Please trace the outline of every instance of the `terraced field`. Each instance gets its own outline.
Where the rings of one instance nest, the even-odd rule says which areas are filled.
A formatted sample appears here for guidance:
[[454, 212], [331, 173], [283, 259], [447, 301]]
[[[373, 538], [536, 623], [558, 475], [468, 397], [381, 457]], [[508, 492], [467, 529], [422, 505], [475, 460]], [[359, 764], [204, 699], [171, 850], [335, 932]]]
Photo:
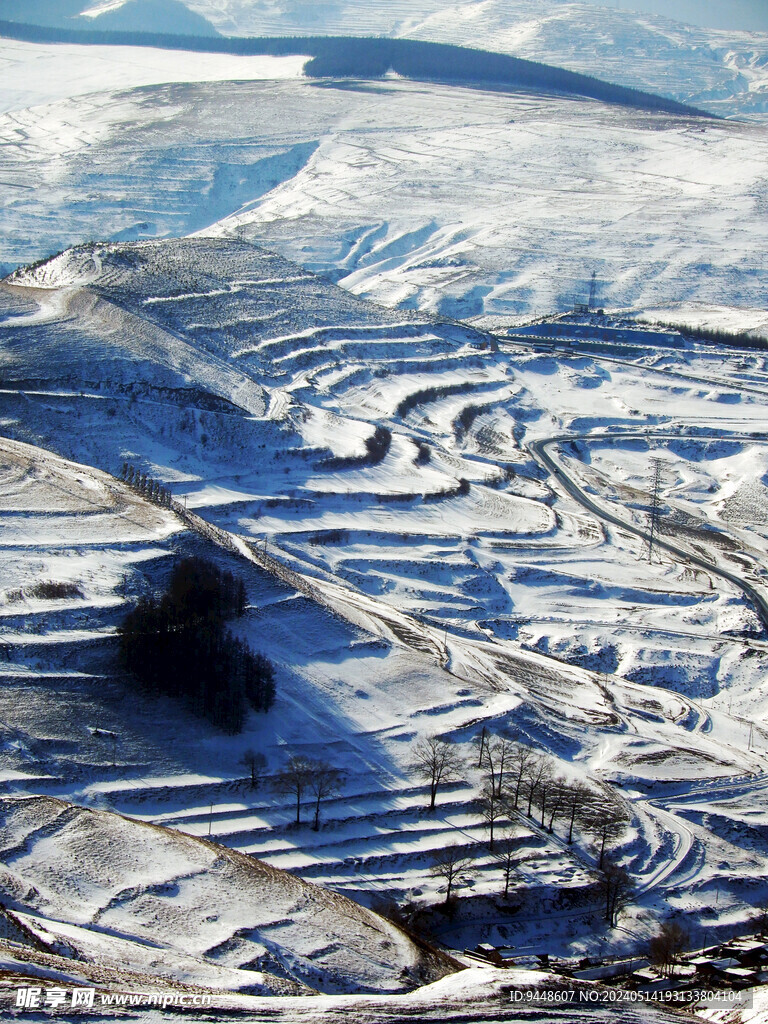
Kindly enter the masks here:
[[[368, 901], [392, 896], [421, 906], [441, 897], [431, 867], [437, 852], [454, 841], [473, 856], [459, 891], [493, 902], [504, 880], [479, 811], [475, 745], [483, 726], [547, 750], [563, 775], [622, 791], [631, 820], [616, 852], [631, 867], [641, 896], [631, 918], [640, 934], [652, 927], [654, 908], [680, 908], [710, 928], [713, 891], [721, 892], [720, 927], [738, 927], [755, 897], [745, 879], [764, 870], [762, 819], [744, 819], [742, 802], [763, 787], [767, 741], [759, 725], [766, 646], [757, 615], [743, 592], [716, 572], [761, 549], [762, 526], [721, 516], [762, 458], [763, 393], [723, 382], [735, 362], [743, 381], [762, 379], [764, 356], [720, 352], [719, 380], [712, 379], [711, 352], [692, 346], [685, 353], [689, 381], [663, 367], [673, 350], [655, 350], [657, 369], [576, 352], [543, 352], [425, 314], [383, 311], [245, 242], [193, 240], [87, 246], [15, 276], [3, 286], [0, 333], [7, 369], [0, 405], [5, 432], [117, 473], [125, 460], [172, 486], [177, 522], [150, 506], [146, 514], [169, 529], [121, 573], [110, 567], [110, 613], [105, 615], [98, 585], [70, 560], [81, 601], [41, 610], [35, 641], [19, 631], [10, 581], [5, 589], [4, 636], [12, 651], [0, 715], [7, 728], [5, 785], [95, 804], [220, 842]], [[278, 704], [267, 718], [254, 717], [242, 738], [226, 739], [168, 705], [132, 705], [114, 666], [111, 637], [121, 607], [167, 579], [173, 553], [204, 550], [247, 573], [250, 611], [236, 628], [278, 665]], [[581, 832], [572, 847], [525, 815], [514, 821], [519, 898], [566, 900], [562, 950], [588, 950], [595, 941], [592, 838]], [[647, 563], [642, 542], [579, 505], [556, 474], [546, 475], [533, 441], [555, 436], [559, 465], [603, 506], [642, 524], [649, 486], [641, 461], [661, 445], [674, 468], [663, 496], [692, 546], [708, 545], [713, 573], [690, 572], [684, 560]], [[268, 785], [251, 790], [240, 757], [254, 745], [268, 755], [267, 777], [277, 774], [292, 749], [342, 765], [348, 777], [341, 793], [322, 807], [318, 832]], [[414, 772], [413, 743], [432, 733], [452, 737], [465, 753], [467, 771], [439, 794], [436, 814], [425, 815], [426, 787]], [[94, 482], [100, 505], [89, 556], [114, 567], [122, 533], [110, 534], [109, 502]], [[9, 468], [3, 494], [12, 518], [28, 507], [31, 476]], [[473, 942], [473, 919], [443, 927], [450, 943]], [[30, 564], [55, 565], [34, 534], [24, 542]], [[114, 369], [96, 385], [86, 351]], [[700, 814], [697, 801], [711, 799], [723, 808], [712, 820]], [[540, 935], [533, 910], [524, 923], [532, 942]], [[64, 724], [54, 726], [53, 709], [67, 709]], [[711, 522], [695, 520], [701, 497]], [[98, 634], [104, 647], [95, 662], [91, 644]], [[89, 531], [78, 505], [77, 529]]]

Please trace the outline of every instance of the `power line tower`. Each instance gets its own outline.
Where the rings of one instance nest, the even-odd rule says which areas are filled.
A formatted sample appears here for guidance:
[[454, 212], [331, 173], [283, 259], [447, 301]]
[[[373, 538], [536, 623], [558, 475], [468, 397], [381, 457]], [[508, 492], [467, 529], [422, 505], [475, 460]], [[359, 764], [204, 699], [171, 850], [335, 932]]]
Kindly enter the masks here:
[[590, 284], [589, 303], [589, 309], [593, 311], [596, 307], [597, 283], [596, 271], [593, 270]]
[[654, 457], [650, 460], [653, 474], [652, 481], [650, 510], [648, 516], [649, 533], [648, 544], [648, 562], [652, 562], [657, 539], [662, 530], [661, 521], [661, 510], [662, 504], [661, 491], [664, 460], [658, 457]]

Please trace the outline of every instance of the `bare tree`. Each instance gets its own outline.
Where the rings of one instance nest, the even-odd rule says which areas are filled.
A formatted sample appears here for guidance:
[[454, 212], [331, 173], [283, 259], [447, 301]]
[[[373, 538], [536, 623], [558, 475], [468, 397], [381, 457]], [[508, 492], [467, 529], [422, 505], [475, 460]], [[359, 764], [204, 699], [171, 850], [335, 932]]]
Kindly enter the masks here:
[[296, 823], [299, 824], [301, 820], [300, 816], [301, 802], [303, 796], [310, 783], [313, 768], [311, 760], [299, 755], [290, 755], [286, 768], [275, 778], [274, 787], [278, 793], [295, 797], [296, 803]]
[[484, 757], [486, 740], [487, 731], [485, 726], [483, 726], [481, 732], [479, 739], [479, 757], [477, 767], [478, 769], [482, 767]]
[[418, 775], [428, 781], [430, 789], [430, 798], [429, 809], [434, 809], [439, 786], [443, 783], [460, 777], [463, 767], [463, 763], [453, 744], [436, 737], [429, 737], [417, 743], [414, 748], [416, 763], [415, 770]]
[[604, 866], [606, 851], [609, 843], [619, 838], [626, 828], [629, 816], [624, 807], [613, 803], [606, 803], [601, 805], [588, 808], [585, 815], [587, 828], [595, 839], [599, 852], [598, 866], [601, 870]]
[[585, 816], [585, 811], [589, 806], [592, 794], [588, 788], [581, 783], [567, 785], [564, 795], [565, 814], [569, 824], [567, 843], [573, 843], [573, 834], [575, 822]]
[[472, 862], [472, 856], [463, 848], [454, 843], [446, 846], [443, 850], [439, 852], [433, 865], [430, 869], [430, 873], [434, 876], [445, 880], [446, 884], [445, 904], [449, 903], [459, 875], [469, 867]]
[[516, 745], [506, 737], [495, 736], [486, 739], [483, 750], [481, 751], [480, 766], [485, 769], [487, 778], [490, 784], [495, 788], [497, 796], [501, 797], [503, 789], [505, 771], [514, 756]]
[[510, 883], [512, 874], [515, 868], [515, 859], [514, 855], [518, 845], [516, 839], [514, 825], [510, 824], [505, 828], [501, 839], [498, 845], [498, 856], [504, 872], [505, 883], [504, 888], [504, 897], [508, 896]]
[[[565, 779], [561, 776], [557, 776], [552, 781], [549, 792], [548, 810], [549, 812], [549, 823], [547, 827], [548, 832], [551, 834], [554, 829], [554, 822], [565, 810], [568, 787]], [[542, 827], [543, 825], [543, 814], [542, 816]]]
[[492, 782], [487, 781], [484, 786], [480, 796], [480, 812], [489, 829], [489, 848], [492, 852], [494, 848], [494, 825], [499, 818], [503, 817], [505, 812], [501, 798], [498, 794], [495, 787]]
[[543, 755], [539, 755], [530, 763], [524, 785], [528, 797], [527, 812], [528, 817], [532, 817], [532, 807], [534, 799], [540, 788], [547, 785], [552, 774], [552, 765], [550, 759]]
[[511, 781], [511, 795], [513, 799], [513, 809], [518, 810], [520, 796], [524, 791], [525, 783], [532, 766], [538, 757], [533, 749], [523, 744], [518, 744], [513, 745], [507, 760], [507, 771]]
[[497, 762], [497, 794], [500, 798], [504, 791], [505, 775], [509, 770], [515, 756], [517, 745], [505, 737], [498, 737], [495, 747], [495, 754]]
[[338, 794], [343, 783], [344, 777], [342, 773], [323, 762], [311, 762], [311, 773], [308, 784], [308, 788], [315, 798], [315, 806], [313, 828], [316, 832], [319, 828], [320, 805], [323, 799], [329, 798]]
[[671, 978], [674, 973], [674, 963], [676, 958], [686, 947], [689, 940], [688, 934], [679, 923], [673, 921], [663, 922], [654, 938], [650, 939], [649, 952], [651, 962], [659, 966], [663, 974]]
[[248, 747], [244, 752], [239, 762], [239, 764], [245, 767], [249, 770], [251, 779], [251, 788], [257, 788], [267, 762], [265, 755]]
[[620, 913], [629, 901], [633, 888], [632, 881], [628, 873], [625, 869], [606, 858], [600, 882], [598, 888], [605, 902], [605, 919], [611, 927], [615, 927]]
[[537, 798], [539, 805], [541, 814], [540, 823], [541, 828], [545, 828], [546, 813], [551, 804], [556, 800], [558, 790], [562, 782], [562, 778], [554, 776], [554, 768], [551, 761], [548, 766], [548, 770], [544, 771], [538, 781], [537, 792]]

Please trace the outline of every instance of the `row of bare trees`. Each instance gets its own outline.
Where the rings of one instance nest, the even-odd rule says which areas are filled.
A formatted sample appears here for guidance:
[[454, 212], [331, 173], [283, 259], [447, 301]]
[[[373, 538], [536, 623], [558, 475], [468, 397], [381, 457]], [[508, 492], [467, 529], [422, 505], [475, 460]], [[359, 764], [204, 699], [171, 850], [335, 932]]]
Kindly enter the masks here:
[[[600, 875], [598, 890], [604, 902], [606, 920], [613, 925], [633, 888], [629, 874], [610, 857], [611, 846], [625, 830], [629, 817], [625, 804], [606, 788], [596, 789], [558, 774], [553, 759], [531, 747], [502, 736], [488, 734], [484, 728], [481, 735], [477, 760], [469, 766], [454, 744], [435, 736], [420, 740], [414, 747], [415, 772], [429, 786], [429, 809], [435, 809], [439, 787], [465, 778], [470, 769], [482, 777], [476, 799], [480, 816], [488, 828], [488, 850], [495, 854], [504, 872], [504, 894], [508, 894], [515, 863], [514, 852], [518, 845], [514, 836], [515, 825], [523, 816], [552, 835], [558, 822], [562, 824], [562, 839], [571, 844], [577, 829], [591, 837]], [[440, 852], [432, 872], [445, 880], [448, 902], [459, 874], [471, 864], [472, 855], [466, 848], [449, 847]], [[499, 843], [497, 832], [501, 827], [504, 835]]]
[[164, 507], [171, 507], [172, 499], [172, 492], [157, 481], [127, 462], [123, 464], [120, 478], [146, 498]]
[[[597, 883], [597, 893], [603, 904], [605, 919], [612, 927], [616, 925], [620, 913], [631, 897], [633, 886], [630, 873], [607, 857]], [[461, 846], [457, 843], [450, 843], [438, 852], [429, 873], [445, 882], [446, 887], [445, 904], [449, 903], [462, 874], [471, 868], [476, 855], [481, 848], [479, 844]], [[496, 859], [504, 878], [503, 896], [508, 897], [512, 877], [519, 866], [516, 856], [518, 845], [513, 825], [505, 829], [501, 842], [497, 844]]]
[[[300, 824], [302, 804], [309, 801], [312, 810], [313, 819], [312, 827], [316, 832], [319, 828], [321, 804], [324, 800], [333, 798], [339, 794], [345, 780], [344, 774], [324, 761], [312, 759], [299, 754], [292, 754], [288, 758], [285, 768], [276, 775], [268, 777], [270, 788], [278, 795], [291, 797], [295, 802], [296, 824]], [[266, 759], [262, 753], [249, 748], [244, 753], [240, 763], [250, 771], [251, 787], [255, 788], [265, 779]]]
[[[556, 822], [563, 822], [568, 844], [573, 843], [575, 827], [588, 832], [595, 841], [599, 868], [603, 867], [608, 847], [625, 830], [628, 815], [622, 802], [606, 790], [594, 790], [582, 783], [568, 780], [556, 772], [554, 760], [526, 745], [502, 736], [487, 735], [484, 729], [481, 737], [478, 761], [474, 768], [483, 774], [479, 796], [480, 813], [489, 828], [489, 846], [493, 851], [495, 823], [512, 815], [523, 814], [552, 834]], [[469, 767], [453, 743], [434, 736], [419, 741], [413, 749], [416, 774], [425, 780], [429, 788], [429, 809], [434, 810], [439, 787], [465, 777]]]

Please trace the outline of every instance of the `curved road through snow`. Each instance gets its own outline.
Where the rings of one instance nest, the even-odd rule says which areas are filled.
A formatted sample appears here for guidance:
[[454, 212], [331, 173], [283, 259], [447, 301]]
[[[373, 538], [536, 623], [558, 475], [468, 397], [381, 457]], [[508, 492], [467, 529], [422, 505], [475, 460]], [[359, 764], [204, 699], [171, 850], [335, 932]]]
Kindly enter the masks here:
[[[670, 435], [644, 431], [629, 434], [620, 432], [593, 434], [565, 434], [530, 442], [527, 447], [535, 459], [556, 477], [566, 491], [581, 505], [599, 519], [648, 541], [649, 532], [608, 511], [588, 495], [576, 481], [548, 451], [551, 446], [571, 442], [585, 442], [616, 438], [637, 437], [650, 438]], [[680, 559], [728, 581], [741, 590], [754, 606], [764, 625], [768, 630], [768, 601], [754, 586], [742, 577], [703, 557], [687, 550], [670, 541], [656, 536], [653, 543], [670, 552]], [[728, 437], [732, 440], [736, 435]]]

